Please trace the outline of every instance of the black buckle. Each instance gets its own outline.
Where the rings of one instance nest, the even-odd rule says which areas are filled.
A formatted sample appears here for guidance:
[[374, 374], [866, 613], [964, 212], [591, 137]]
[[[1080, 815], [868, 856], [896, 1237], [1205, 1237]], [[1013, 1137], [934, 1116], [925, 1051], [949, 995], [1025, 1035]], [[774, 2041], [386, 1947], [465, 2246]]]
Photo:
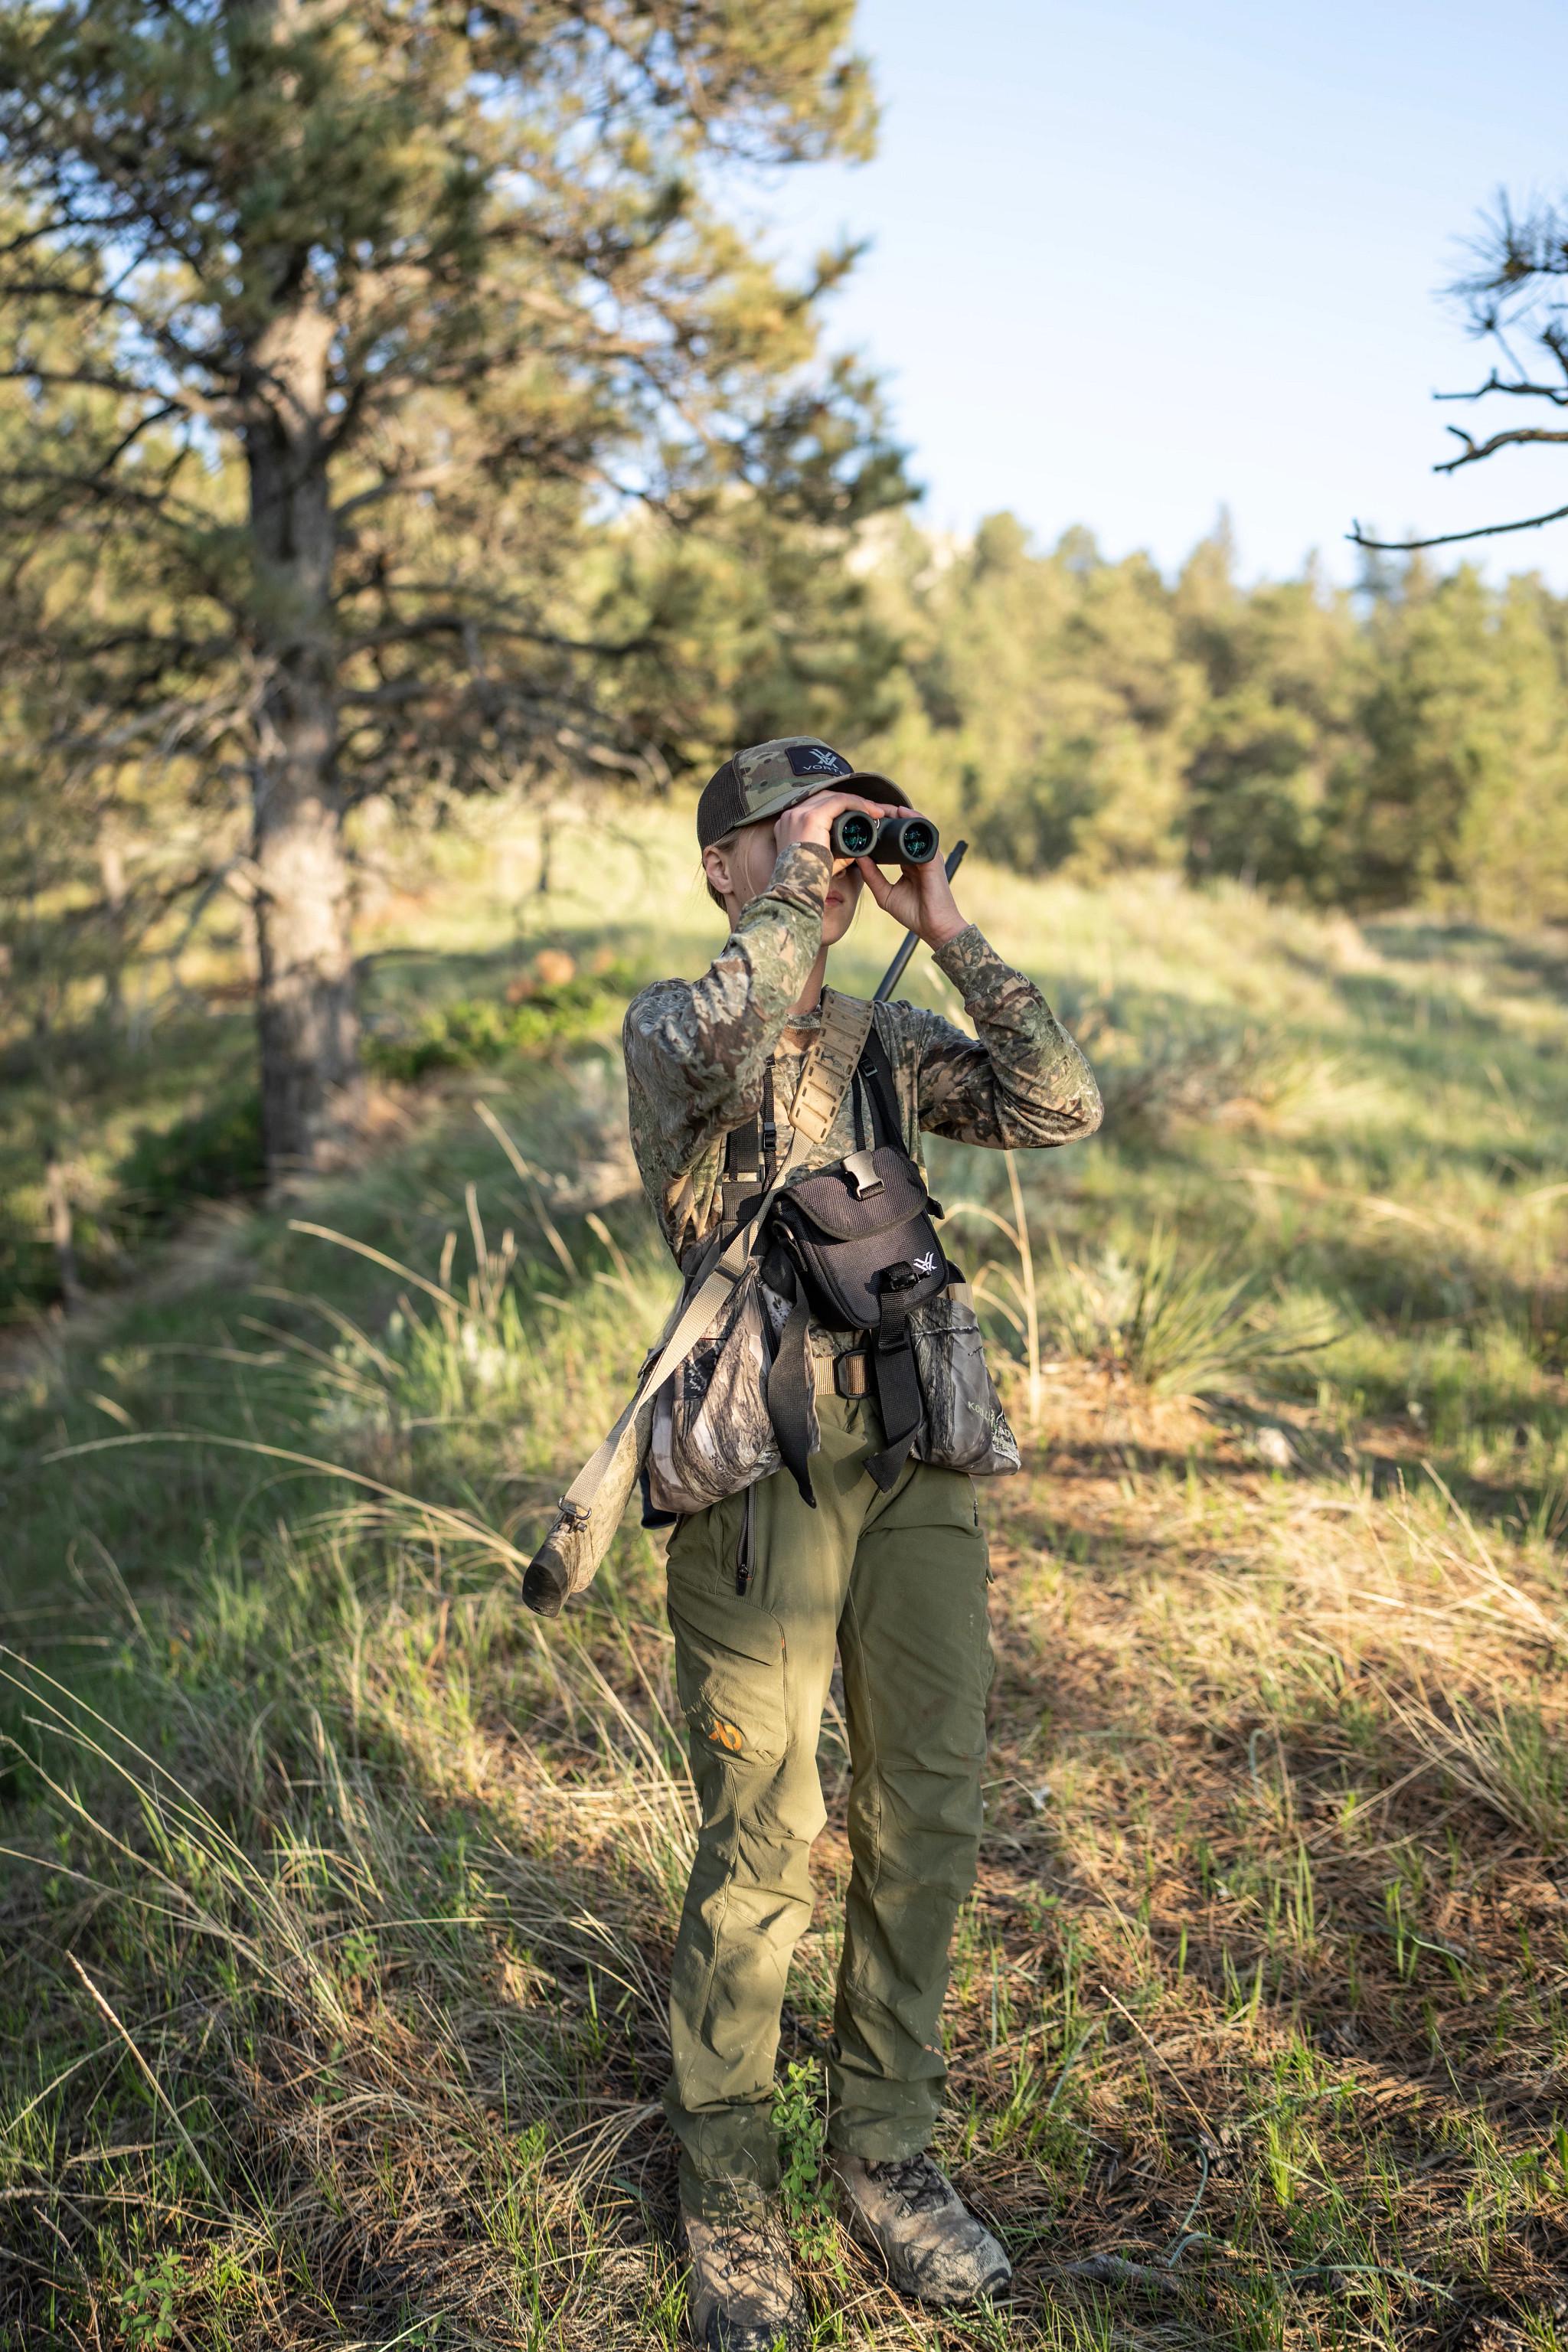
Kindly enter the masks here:
[[763, 1196], [763, 1186], [760, 1176], [723, 1182], [721, 1188], [721, 1221], [724, 1227], [733, 1230], [753, 1211]]

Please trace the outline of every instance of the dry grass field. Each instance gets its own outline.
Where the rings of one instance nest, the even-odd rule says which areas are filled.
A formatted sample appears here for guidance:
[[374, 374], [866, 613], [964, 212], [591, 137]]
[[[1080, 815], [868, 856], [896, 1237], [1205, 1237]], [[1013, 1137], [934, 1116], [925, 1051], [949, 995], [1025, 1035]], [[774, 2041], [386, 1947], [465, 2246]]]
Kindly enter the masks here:
[[[1026, 1163], [938, 1152], [937, 1190], [972, 1203], [949, 1246], [983, 1281], [1027, 1470], [986, 1492], [998, 1665], [983, 1878], [961, 1927], [949, 2017], [952, 2094], [939, 2152], [1011, 2248], [1017, 2281], [1005, 2305], [939, 2319], [900, 2301], [809, 2197], [795, 2216], [823, 2347], [1568, 2347], [1568, 1606], [1567, 946], [1452, 924], [1332, 920], [1139, 882], [1096, 896], [975, 866], [965, 903], [1074, 1019], [1105, 1079], [1108, 1125], [1092, 1145]], [[517, 1574], [556, 1491], [611, 1415], [671, 1288], [626, 1160], [613, 1015], [587, 1005], [542, 1044], [494, 1043], [384, 1089], [361, 1153], [289, 1214], [237, 1205], [206, 1210], [74, 1321], [16, 1332], [0, 1353], [0, 2346], [225, 2351], [675, 2346], [683, 2339], [672, 2156], [658, 2122], [665, 1977], [691, 1823], [656, 1539], [629, 1522], [587, 1603], [543, 1626], [520, 1607]], [[711, 926], [676, 823], [556, 845], [557, 889], [528, 897], [523, 850], [457, 849], [383, 902], [368, 985], [383, 1036], [476, 1036], [546, 946], [608, 976], [700, 968]], [[797, 1958], [781, 2058], [780, 2124], [803, 2178], [815, 2147], [845, 1847], [842, 1732], [827, 1719], [818, 1916]], [[892, 943], [867, 931], [843, 977], [869, 983]], [[153, 1031], [146, 1085], [179, 1108]], [[910, 990], [951, 1001], [923, 957]]]

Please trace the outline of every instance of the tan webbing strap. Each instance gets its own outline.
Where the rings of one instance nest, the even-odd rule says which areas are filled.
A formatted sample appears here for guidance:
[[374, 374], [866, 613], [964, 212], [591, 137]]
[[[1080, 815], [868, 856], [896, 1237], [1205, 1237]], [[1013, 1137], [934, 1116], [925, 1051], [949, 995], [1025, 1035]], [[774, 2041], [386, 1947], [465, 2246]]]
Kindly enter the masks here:
[[560, 1500], [561, 1513], [577, 1523], [586, 1517], [600, 1484], [626, 1429], [648, 1396], [681, 1364], [718, 1313], [751, 1256], [766, 1211], [802, 1154], [806, 1139], [798, 1133], [755, 1217], [736, 1234], [706, 1278], [683, 1306], [679, 1300], [671, 1323], [667, 1325], [658, 1354], [614, 1427]]
[[647, 1398], [689, 1354], [741, 1276], [761, 1235], [767, 1211], [811, 1143], [820, 1143], [831, 1130], [850, 1084], [872, 1022], [870, 1003], [825, 991], [821, 1025], [806, 1056], [788, 1116], [794, 1133], [790, 1148], [757, 1212], [737, 1234], [689, 1300], [678, 1302], [662, 1335], [658, 1355], [614, 1427], [561, 1498], [560, 1513], [572, 1525], [583, 1524], [626, 1430]]
[[826, 1141], [846, 1097], [872, 1026], [873, 1010], [869, 1002], [824, 990], [819, 1031], [805, 1064], [788, 1115], [792, 1125], [816, 1145]]

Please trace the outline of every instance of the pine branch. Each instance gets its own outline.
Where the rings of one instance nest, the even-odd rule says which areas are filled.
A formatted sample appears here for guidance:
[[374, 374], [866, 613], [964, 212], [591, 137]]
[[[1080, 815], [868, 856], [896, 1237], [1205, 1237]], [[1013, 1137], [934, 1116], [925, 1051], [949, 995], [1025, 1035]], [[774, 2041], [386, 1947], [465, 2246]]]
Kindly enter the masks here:
[[1471, 530], [1408, 540], [1390, 541], [1365, 536], [1357, 521], [1346, 537], [1351, 543], [1373, 551], [1413, 551], [1531, 530], [1568, 517], [1568, 505], [1551, 511], [1509, 522], [1485, 525]]
[[578, 639], [502, 616], [501, 609], [481, 605], [476, 610], [451, 609], [420, 615], [341, 640], [341, 649], [345, 657], [397, 645], [414, 644], [442, 635], [466, 638], [476, 632], [489, 636], [533, 644], [553, 650], [598, 658], [622, 659], [647, 649], [654, 640], [647, 631], [624, 641]]
[[1479, 443], [1460, 428], [1449, 426], [1447, 430], [1465, 445], [1461, 455], [1435, 466], [1433, 470], [1439, 474], [1451, 474], [1470, 464], [1482, 461], [1504, 447], [1534, 444], [1568, 444], [1568, 430], [1555, 430], [1539, 427], [1520, 427], [1500, 432]]
[[1494, 370], [1484, 383], [1467, 391], [1438, 393], [1432, 395], [1436, 402], [1473, 402], [1494, 394], [1544, 399], [1558, 406], [1568, 406], [1568, 388], [1536, 383], [1521, 379], [1506, 379], [1499, 376]]

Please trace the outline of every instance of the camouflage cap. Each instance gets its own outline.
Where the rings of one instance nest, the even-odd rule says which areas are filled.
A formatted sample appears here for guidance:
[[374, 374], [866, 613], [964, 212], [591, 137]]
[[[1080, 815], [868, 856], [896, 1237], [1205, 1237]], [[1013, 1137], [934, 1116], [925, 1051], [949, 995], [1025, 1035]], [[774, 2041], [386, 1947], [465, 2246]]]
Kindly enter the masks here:
[[776, 739], [735, 752], [712, 776], [700, 795], [697, 814], [699, 847], [704, 849], [742, 826], [775, 817], [785, 809], [825, 789], [864, 791], [867, 797], [907, 807], [913, 806], [903, 790], [880, 772], [858, 771], [847, 759], [819, 739], [805, 736]]

